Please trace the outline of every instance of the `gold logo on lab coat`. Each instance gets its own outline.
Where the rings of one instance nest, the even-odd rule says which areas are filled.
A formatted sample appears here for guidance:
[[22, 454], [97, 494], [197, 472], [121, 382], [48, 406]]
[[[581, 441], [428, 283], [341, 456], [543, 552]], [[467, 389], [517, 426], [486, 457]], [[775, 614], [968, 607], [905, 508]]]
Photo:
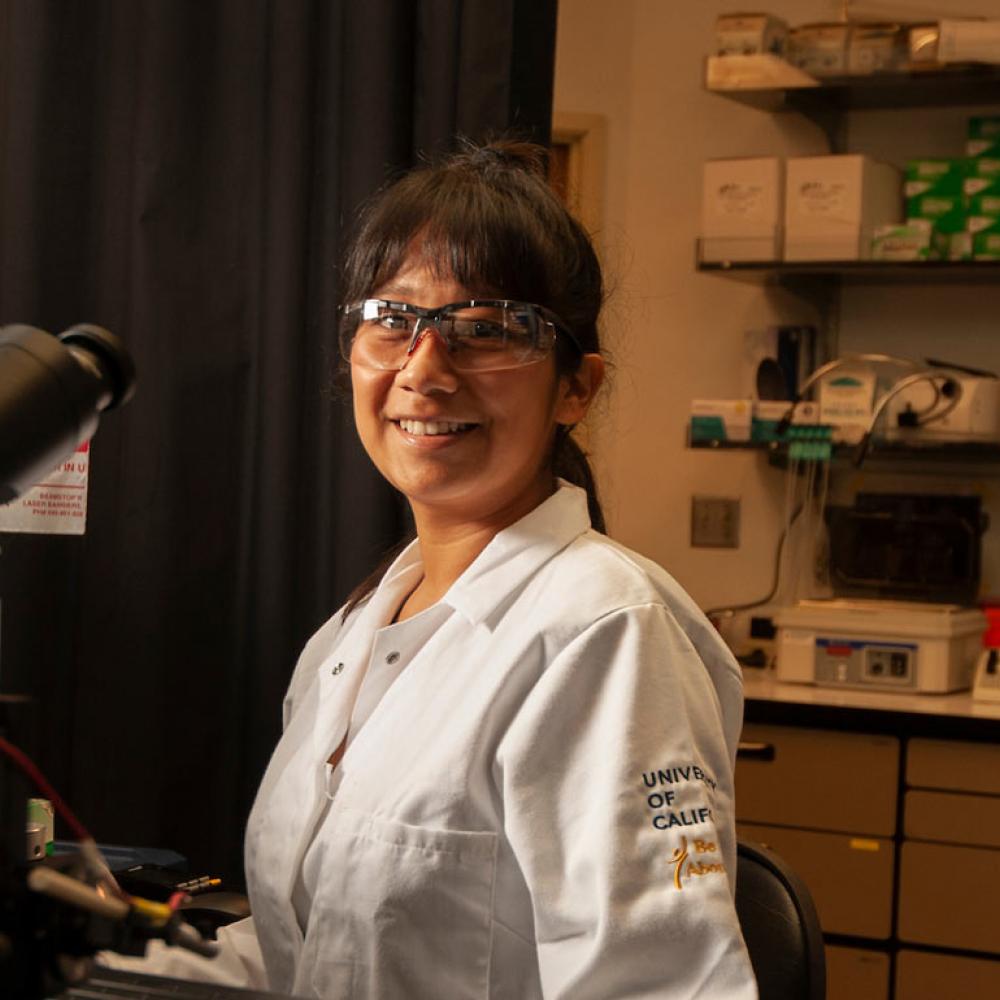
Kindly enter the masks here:
[[[689, 861], [690, 855], [688, 849], [687, 838], [682, 836], [680, 847], [676, 848], [668, 863], [675, 866], [673, 879], [675, 887], [679, 890], [683, 888], [682, 878], [724, 872], [724, 866], [717, 862], [705, 862], [694, 860]], [[695, 852], [699, 854], [710, 853], [717, 851], [715, 843], [698, 839], [694, 841]], [[687, 860], [688, 864], [685, 871], [684, 865]]]

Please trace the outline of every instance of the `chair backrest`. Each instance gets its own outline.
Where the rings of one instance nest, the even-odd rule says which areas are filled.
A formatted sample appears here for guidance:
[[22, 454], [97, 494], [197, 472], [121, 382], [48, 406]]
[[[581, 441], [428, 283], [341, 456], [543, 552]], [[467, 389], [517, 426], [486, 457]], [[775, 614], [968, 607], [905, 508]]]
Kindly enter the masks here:
[[736, 908], [758, 985], [760, 1000], [826, 1000], [826, 974], [823, 939], [818, 917], [808, 888], [780, 857], [764, 846], [740, 840], [737, 846]]

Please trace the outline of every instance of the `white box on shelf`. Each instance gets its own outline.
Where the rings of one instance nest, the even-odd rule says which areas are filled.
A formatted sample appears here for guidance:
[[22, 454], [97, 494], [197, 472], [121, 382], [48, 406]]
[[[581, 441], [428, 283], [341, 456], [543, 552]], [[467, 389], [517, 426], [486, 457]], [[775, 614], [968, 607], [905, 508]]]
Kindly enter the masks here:
[[715, 54], [719, 56], [740, 55], [752, 55], [766, 53], [781, 55], [784, 51], [788, 28], [786, 22], [772, 15], [764, 13], [735, 14], [722, 14], [717, 17], [715, 28], [716, 49]]
[[975, 62], [1000, 64], [1000, 19], [942, 19], [939, 26], [938, 59], [944, 63], [965, 62]]
[[860, 154], [789, 158], [786, 164], [785, 197], [785, 237], [784, 260], [791, 261], [868, 259], [871, 255], [872, 236], [875, 227], [899, 221], [902, 213], [902, 176], [898, 169]]
[[701, 226], [701, 259], [705, 261], [771, 261], [780, 259], [780, 226], [783, 201], [783, 162], [777, 157], [708, 160], [704, 163]]
[[832, 439], [835, 443], [856, 443], [860, 441], [871, 420], [876, 386], [876, 373], [871, 367], [863, 365], [838, 367], [820, 380], [817, 388], [821, 424], [833, 426]]
[[746, 442], [750, 440], [752, 412], [752, 400], [748, 398], [719, 400], [697, 399], [691, 401], [689, 432], [691, 442], [713, 441]]
[[800, 25], [790, 31], [787, 43], [789, 61], [809, 74], [816, 76], [840, 75], [847, 72], [847, 56], [851, 27], [843, 21]]

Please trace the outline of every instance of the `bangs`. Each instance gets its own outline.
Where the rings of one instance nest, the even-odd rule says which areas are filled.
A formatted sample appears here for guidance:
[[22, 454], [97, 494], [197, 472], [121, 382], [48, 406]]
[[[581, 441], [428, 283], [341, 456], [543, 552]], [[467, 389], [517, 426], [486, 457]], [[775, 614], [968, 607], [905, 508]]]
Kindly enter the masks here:
[[499, 188], [467, 183], [462, 177], [424, 176], [418, 173], [401, 181], [365, 219], [347, 267], [348, 287], [344, 289], [345, 302], [369, 297], [396, 276], [407, 261], [415, 256], [437, 278], [452, 278], [475, 296], [502, 297], [548, 305], [552, 290], [549, 274], [552, 246], [546, 232], [545, 220], [526, 210], [524, 199]]

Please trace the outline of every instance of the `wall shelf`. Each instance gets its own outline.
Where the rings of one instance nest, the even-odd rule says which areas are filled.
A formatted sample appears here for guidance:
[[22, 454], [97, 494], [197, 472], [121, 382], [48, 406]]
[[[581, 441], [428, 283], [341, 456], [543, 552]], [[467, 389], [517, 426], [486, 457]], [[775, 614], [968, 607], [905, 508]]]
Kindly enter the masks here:
[[735, 87], [708, 87], [711, 93], [766, 111], [793, 111], [810, 116], [818, 112], [995, 104], [1000, 102], [1000, 66], [968, 65], [918, 71], [823, 78], [818, 86], [768, 87], [755, 88]]
[[[919, 442], [876, 438], [872, 442], [861, 468], [869, 471], [920, 472], [944, 471], [952, 475], [958, 466], [985, 475], [1000, 475], [1000, 443], [976, 442], [947, 443], [935, 442]], [[688, 442], [688, 447], [694, 450], [759, 452], [767, 455], [769, 464], [785, 469], [789, 463], [786, 444], [782, 442], [734, 442], [719, 440]], [[852, 462], [856, 447], [848, 445], [834, 445], [832, 460], [838, 464]]]
[[754, 283], [781, 284], [802, 279], [817, 279], [836, 280], [845, 285], [934, 284], [1000, 284], [1000, 261], [983, 260], [973, 261], [954, 261], [934, 260], [897, 262], [866, 260], [862, 261], [758, 262], [710, 262], [699, 260], [697, 266], [698, 271]]

